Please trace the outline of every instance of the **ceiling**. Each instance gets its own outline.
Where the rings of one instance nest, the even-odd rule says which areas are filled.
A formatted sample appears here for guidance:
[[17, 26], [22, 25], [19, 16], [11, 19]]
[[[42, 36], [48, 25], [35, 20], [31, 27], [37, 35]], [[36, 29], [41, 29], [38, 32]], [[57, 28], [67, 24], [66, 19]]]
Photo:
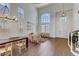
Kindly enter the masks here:
[[33, 3], [33, 4], [36, 8], [40, 8], [45, 6], [49, 4], [50, 3]]

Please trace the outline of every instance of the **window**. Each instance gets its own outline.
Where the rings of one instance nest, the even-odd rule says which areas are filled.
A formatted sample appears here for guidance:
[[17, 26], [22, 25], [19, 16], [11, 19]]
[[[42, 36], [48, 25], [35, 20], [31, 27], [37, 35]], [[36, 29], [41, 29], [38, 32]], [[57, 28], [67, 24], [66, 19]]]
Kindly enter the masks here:
[[18, 11], [18, 16], [19, 20], [18, 25], [19, 23], [19, 31], [22, 32], [23, 32], [24, 29], [22, 20], [24, 19], [24, 9], [20, 8], [18, 8], [17, 13]]
[[42, 14], [41, 19], [41, 32], [49, 33], [49, 29], [50, 19], [50, 14], [48, 13], [44, 13], [46, 14]]
[[18, 16], [20, 17], [24, 17], [24, 10], [22, 8], [18, 8]]
[[41, 23], [49, 23], [50, 21], [50, 16], [47, 12], [45, 15], [44, 13], [41, 17]]
[[[10, 12], [10, 4], [8, 3], [0, 3], [0, 12], [1, 16], [3, 14], [9, 14]], [[8, 28], [6, 26], [7, 22], [1, 18], [0, 19], [0, 28]]]
[[[10, 4], [8, 3], [0, 3], [0, 13], [3, 14], [3, 13], [7, 14], [11, 13], [9, 12], [10, 8]], [[7, 6], [7, 7], [6, 8], [6, 6]]]
[[9, 8], [10, 4], [8, 3], [0, 3], [1, 6], [8, 6]]

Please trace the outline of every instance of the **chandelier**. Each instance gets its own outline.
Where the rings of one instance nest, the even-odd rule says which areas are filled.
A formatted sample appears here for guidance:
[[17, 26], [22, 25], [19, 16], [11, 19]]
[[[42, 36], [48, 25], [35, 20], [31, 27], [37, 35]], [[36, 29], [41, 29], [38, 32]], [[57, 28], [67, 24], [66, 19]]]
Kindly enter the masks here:
[[[11, 17], [8, 15], [9, 11], [9, 9], [7, 5], [3, 6], [0, 10], [1, 11], [3, 12], [0, 14], [0, 18], [5, 20], [16, 21], [17, 21], [17, 18], [15, 16]], [[8, 10], [8, 14], [7, 12]]]

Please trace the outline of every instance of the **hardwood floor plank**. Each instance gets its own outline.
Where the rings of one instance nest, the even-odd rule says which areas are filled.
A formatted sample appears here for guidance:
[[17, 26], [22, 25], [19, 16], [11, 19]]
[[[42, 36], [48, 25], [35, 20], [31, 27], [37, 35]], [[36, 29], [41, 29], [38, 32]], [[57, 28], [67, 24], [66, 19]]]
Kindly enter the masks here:
[[31, 45], [27, 51], [23, 54], [21, 55], [26, 56], [73, 56], [73, 54], [71, 53], [69, 48], [67, 44], [67, 39], [50, 39], [42, 43], [37, 45], [31, 44], [29, 45]]

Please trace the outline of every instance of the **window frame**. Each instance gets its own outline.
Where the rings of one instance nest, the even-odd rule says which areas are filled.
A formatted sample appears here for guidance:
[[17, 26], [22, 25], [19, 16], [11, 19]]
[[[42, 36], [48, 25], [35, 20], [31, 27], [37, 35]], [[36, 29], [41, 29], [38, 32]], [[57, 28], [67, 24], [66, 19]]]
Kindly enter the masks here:
[[[41, 15], [41, 21], [40, 22], [41, 22], [41, 32], [44, 32], [44, 33], [49, 33], [49, 28], [51, 27], [49, 25], [50, 25], [50, 13], [44, 13]], [[44, 26], [44, 28], [42, 26]], [[46, 18], [48, 18], [46, 19]], [[47, 20], [47, 19], [49, 19]], [[44, 21], [44, 22], [43, 22]]]

